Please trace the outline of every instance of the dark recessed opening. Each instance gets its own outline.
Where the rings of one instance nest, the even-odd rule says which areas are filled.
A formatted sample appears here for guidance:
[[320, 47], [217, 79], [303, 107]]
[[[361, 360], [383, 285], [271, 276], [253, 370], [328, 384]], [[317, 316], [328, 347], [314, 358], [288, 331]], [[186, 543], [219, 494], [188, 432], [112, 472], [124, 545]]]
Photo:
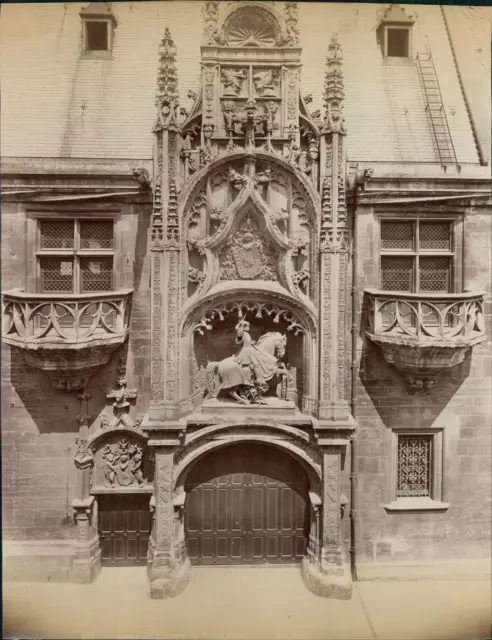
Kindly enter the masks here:
[[108, 51], [108, 23], [105, 21], [86, 21], [87, 51]]
[[387, 57], [409, 57], [409, 29], [396, 29], [389, 28], [387, 31]]

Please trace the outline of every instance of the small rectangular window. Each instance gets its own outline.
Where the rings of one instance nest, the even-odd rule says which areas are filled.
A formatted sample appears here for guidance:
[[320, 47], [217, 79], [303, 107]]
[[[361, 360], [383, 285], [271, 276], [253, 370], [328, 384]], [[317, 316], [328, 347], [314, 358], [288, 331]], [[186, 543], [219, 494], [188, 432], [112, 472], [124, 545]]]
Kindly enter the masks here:
[[387, 49], [386, 53], [387, 57], [409, 57], [409, 29], [403, 28], [387, 28]]
[[107, 51], [109, 48], [108, 29], [109, 23], [105, 20], [100, 21], [85, 21], [86, 35], [86, 51]]
[[397, 498], [410, 497], [432, 497], [432, 452], [433, 436], [429, 435], [416, 434], [416, 435], [404, 434], [406, 435], [398, 435], [397, 450], [397, 487], [396, 494]]

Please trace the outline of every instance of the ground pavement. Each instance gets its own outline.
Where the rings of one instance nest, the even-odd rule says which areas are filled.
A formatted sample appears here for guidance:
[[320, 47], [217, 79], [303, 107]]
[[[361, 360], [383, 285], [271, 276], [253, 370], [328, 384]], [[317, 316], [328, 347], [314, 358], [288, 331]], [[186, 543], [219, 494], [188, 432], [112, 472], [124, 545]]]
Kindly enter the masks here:
[[102, 638], [151, 638], [281, 640], [362, 640], [369, 639], [487, 638], [491, 638], [491, 593], [490, 578], [475, 581], [457, 580], [441, 582], [427, 580], [407, 582], [393, 581], [356, 583], [352, 600], [340, 601], [320, 598], [306, 591], [297, 568], [193, 568], [191, 583], [180, 597], [168, 600], [150, 600], [145, 568], [104, 569], [93, 584], [7, 582], [3, 584], [3, 638], [18, 637], [97, 639]]

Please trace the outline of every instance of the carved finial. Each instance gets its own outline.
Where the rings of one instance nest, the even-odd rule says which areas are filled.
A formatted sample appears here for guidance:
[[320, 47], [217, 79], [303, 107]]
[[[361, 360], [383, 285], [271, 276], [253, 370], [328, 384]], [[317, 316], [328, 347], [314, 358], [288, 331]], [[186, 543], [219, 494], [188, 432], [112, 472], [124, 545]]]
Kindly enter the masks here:
[[325, 121], [323, 129], [323, 133], [345, 133], [344, 120], [342, 113], [342, 105], [344, 97], [344, 93], [342, 63], [342, 53], [337, 34], [333, 34], [327, 51], [324, 93], [323, 99], [325, 107]]
[[159, 47], [159, 63], [157, 79], [156, 105], [158, 109], [158, 120], [156, 124], [155, 130], [162, 129], [172, 123], [177, 124], [177, 120], [179, 109], [179, 103], [178, 80], [176, 58], [176, 47], [172, 39], [170, 31], [166, 26], [164, 35]]

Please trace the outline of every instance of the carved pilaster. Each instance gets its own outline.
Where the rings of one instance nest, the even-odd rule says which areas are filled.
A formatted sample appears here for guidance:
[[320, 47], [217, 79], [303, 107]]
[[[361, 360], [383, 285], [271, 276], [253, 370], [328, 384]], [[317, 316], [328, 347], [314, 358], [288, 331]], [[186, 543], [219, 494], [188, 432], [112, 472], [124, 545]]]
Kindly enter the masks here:
[[90, 481], [94, 463], [93, 453], [89, 450], [87, 440], [80, 438], [77, 442], [77, 451], [74, 461], [77, 471], [76, 496], [72, 503], [75, 522], [76, 539], [75, 544], [75, 554], [72, 566], [72, 578], [75, 582], [86, 583], [92, 582], [98, 574], [101, 567], [101, 554], [97, 526], [97, 513], [95, 499], [90, 493]]
[[341, 451], [340, 447], [333, 446], [323, 448], [323, 504], [321, 564], [323, 572], [334, 575], [343, 575], [340, 524], [340, 479]]
[[327, 59], [324, 100], [326, 108], [325, 122], [322, 132], [320, 149], [321, 157], [322, 210], [320, 232], [320, 276], [321, 287], [320, 324], [322, 328], [320, 350], [320, 401], [319, 418], [329, 420], [347, 420], [349, 415], [349, 408], [346, 396], [346, 366], [345, 361], [346, 343], [346, 295], [349, 249], [349, 235], [345, 197], [345, 129], [342, 115], [343, 83], [341, 49], [335, 35], [330, 43]]
[[150, 585], [151, 598], [162, 598], [173, 597], [182, 591], [188, 582], [190, 569], [188, 560], [183, 553], [182, 546], [176, 538], [175, 515], [175, 510], [173, 502], [173, 471], [175, 446], [156, 446], [155, 453], [156, 463], [154, 500], [155, 508], [154, 525], [149, 544], [148, 561], [148, 573]]

